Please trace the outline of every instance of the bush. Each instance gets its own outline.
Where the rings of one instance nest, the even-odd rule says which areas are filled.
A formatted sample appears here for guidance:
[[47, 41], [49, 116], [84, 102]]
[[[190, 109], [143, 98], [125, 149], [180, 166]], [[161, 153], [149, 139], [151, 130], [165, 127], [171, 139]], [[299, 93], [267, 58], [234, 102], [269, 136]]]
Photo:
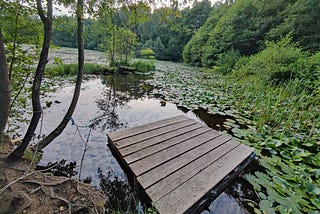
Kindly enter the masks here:
[[149, 59], [155, 59], [154, 53], [152, 49], [148, 48], [146, 49], [144, 49], [140, 51], [140, 56], [141, 54], [142, 58]]
[[246, 75], [258, 74], [258, 76], [266, 81], [271, 82], [274, 84], [279, 84], [279, 83], [288, 81], [293, 78], [298, 76], [299, 71], [301, 67], [304, 67], [301, 63], [307, 59], [307, 54], [300, 48], [293, 44], [290, 37], [285, 37], [277, 43], [271, 42], [266, 42], [266, 49], [255, 55], [249, 58], [249, 60], [247, 64], [243, 66], [239, 71]]
[[142, 72], [146, 72], [155, 70], [155, 68], [154, 61], [150, 60], [146, 61], [148, 60], [139, 60], [137, 61], [132, 63], [131, 66], [135, 68], [137, 71]]
[[[75, 63], [71, 64], [57, 64], [59, 65], [51, 64], [46, 67], [46, 69], [45, 74], [49, 76], [58, 76], [73, 75], [77, 75], [78, 69], [78, 64], [73, 64]], [[84, 73], [87, 74], [103, 74], [114, 71], [112, 69], [112, 68], [102, 65], [89, 63], [85, 63], [84, 66]]]
[[215, 63], [214, 69], [219, 72], [225, 74], [230, 73], [233, 69], [237, 63], [240, 57], [240, 53], [238, 51], [234, 50], [230, 50], [230, 51], [218, 55], [217, 60]]
[[307, 89], [311, 92], [315, 92], [320, 95], [320, 52], [318, 52], [305, 60], [301, 61], [299, 70], [298, 77], [301, 81], [306, 89]]

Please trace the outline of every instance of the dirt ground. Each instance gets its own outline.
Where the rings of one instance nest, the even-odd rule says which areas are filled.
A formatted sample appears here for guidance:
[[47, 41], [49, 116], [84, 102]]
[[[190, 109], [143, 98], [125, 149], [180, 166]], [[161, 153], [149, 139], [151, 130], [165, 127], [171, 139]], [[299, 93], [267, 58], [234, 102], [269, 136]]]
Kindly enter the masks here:
[[13, 163], [8, 163], [4, 161], [8, 154], [13, 148], [13, 144], [9, 142], [0, 143], [0, 214], [17, 213], [30, 213], [34, 214], [39, 213], [45, 213], [49, 214], [58, 213], [105, 213], [104, 206], [106, 202], [106, 198], [102, 191], [96, 189], [88, 184], [82, 183], [75, 179], [71, 179], [66, 177], [54, 176], [52, 174], [44, 173], [40, 171], [29, 170], [30, 166], [30, 161], [23, 160]]

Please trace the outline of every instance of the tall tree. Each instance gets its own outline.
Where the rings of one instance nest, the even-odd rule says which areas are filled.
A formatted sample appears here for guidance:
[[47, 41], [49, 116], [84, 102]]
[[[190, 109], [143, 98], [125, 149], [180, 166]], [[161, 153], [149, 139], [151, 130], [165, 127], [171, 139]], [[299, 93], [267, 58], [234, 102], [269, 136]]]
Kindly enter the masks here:
[[5, 50], [1, 27], [0, 29], [0, 95], [1, 99], [0, 106], [0, 142], [1, 144], [3, 134], [4, 132], [8, 117], [9, 113], [10, 101], [10, 94], [9, 83], [7, 66], [6, 61]]
[[7, 160], [15, 160], [21, 158], [23, 155], [25, 150], [29, 144], [34, 134], [42, 113], [42, 109], [40, 101], [40, 88], [45, 67], [47, 63], [48, 56], [50, 45], [52, 33], [52, 15], [53, 7], [52, 0], [47, 0], [47, 11], [45, 16], [41, 0], [37, 0], [37, 10], [43, 24], [44, 32], [44, 37], [43, 44], [35, 75], [32, 88], [32, 97], [33, 115], [26, 133], [21, 143], [7, 158]]
[[78, 71], [76, 83], [74, 92], [72, 100], [67, 112], [64, 117], [60, 124], [58, 125], [54, 131], [53, 131], [46, 137], [36, 145], [37, 150], [41, 150], [49, 144], [57, 137], [61, 134], [70, 120], [77, 104], [78, 99], [80, 94], [82, 78], [83, 74], [84, 60], [84, 55], [83, 32], [83, 17], [84, 1], [82, 0], [78, 0], [77, 3], [76, 13], [77, 15], [77, 23], [78, 27], [77, 29], [78, 51]]

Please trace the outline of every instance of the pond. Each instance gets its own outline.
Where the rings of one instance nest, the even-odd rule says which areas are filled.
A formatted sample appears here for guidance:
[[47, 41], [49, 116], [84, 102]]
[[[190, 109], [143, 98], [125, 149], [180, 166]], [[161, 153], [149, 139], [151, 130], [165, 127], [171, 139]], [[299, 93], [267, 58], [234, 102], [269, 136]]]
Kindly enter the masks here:
[[[94, 186], [100, 188], [109, 196], [110, 204], [114, 209], [125, 211], [134, 208], [136, 201], [131, 191], [125, 174], [108, 148], [106, 134], [113, 131], [160, 120], [179, 115], [185, 115], [218, 130], [228, 131], [223, 125], [225, 121], [234, 119], [219, 115], [211, 115], [202, 109], [191, 111], [163, 100], [161, 96], [145, 81], [152, 77], [142, 75], [130, 74], [128, 75], [86, 76], [83, 82], [80, 97], [71, 122], [67, 126], [63, 133], [53, 142], [45, 148], [39, 166], [44, 166], [59, 162], [58, 172], [62, 175], [74, 176], [85, 182], [89, 182]], [[234, 183], [205, 209], [202, 213], [251, 213], [250, 207], [245, 206], [245, 200], [254, 200], [254, 193], [248, 184], [242, 178], [238, 178]], [[72, 83], [67, 83], [54, 93], [48, 93], [45, 99], [48, 107], [44, 111], [42, 127], [37, 134], [48, 134], [59, 123], [66, 111], [71, 100], [74, 87]], [[86, 142], [88, 147], [84, 151]]]

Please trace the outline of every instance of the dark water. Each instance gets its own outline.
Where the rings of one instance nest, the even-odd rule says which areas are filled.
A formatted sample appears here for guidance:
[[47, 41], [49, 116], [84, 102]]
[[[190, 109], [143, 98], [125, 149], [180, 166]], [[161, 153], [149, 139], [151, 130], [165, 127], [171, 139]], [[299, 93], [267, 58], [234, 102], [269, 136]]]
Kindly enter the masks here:
[[[125, 174], [108, 148], [106, 134], [113, 131], [160, 120], [179, 115], [185, 115], [218, 130], [223, 130], [223, 124], [226, 119], [234, 119], [219, 115], [211, 115], [202, 109], [191, 111], [167, 102], [152, 95], [152, 87], [144, 83], [148, 77], [141, 75], [129, 75], [112, 75], [100, 77], [88, 77], [83, 83], [80, 98], [73, 117], [73, 121], [69, 123], [64, 132], [55, 141], [45, 148], [42, 159], [38, 165], [43, 166], [52, 163], [59, 162], [59, 168], [55, 172], [61, 175], [76, 177], [102, 189], [109, 196], [110, 202], [109, 207], [124, 211], [135, 206], [137, 202], [132, 193]], [[246, 199], [254, 200], [254, 195], [249, 185], [243, 179], [239, 178], [233, 184], [206, 208], [202, 213], [250, 213], [250, 209], [244, 205]], [[61, 120], [71, 100], [74, 85], [66, 86], [45, 98], [53, 104], [44, 111], [43, 126], [41, 134], [48, 134]], [[87, 150], [84, 149], [87, 141]]]

